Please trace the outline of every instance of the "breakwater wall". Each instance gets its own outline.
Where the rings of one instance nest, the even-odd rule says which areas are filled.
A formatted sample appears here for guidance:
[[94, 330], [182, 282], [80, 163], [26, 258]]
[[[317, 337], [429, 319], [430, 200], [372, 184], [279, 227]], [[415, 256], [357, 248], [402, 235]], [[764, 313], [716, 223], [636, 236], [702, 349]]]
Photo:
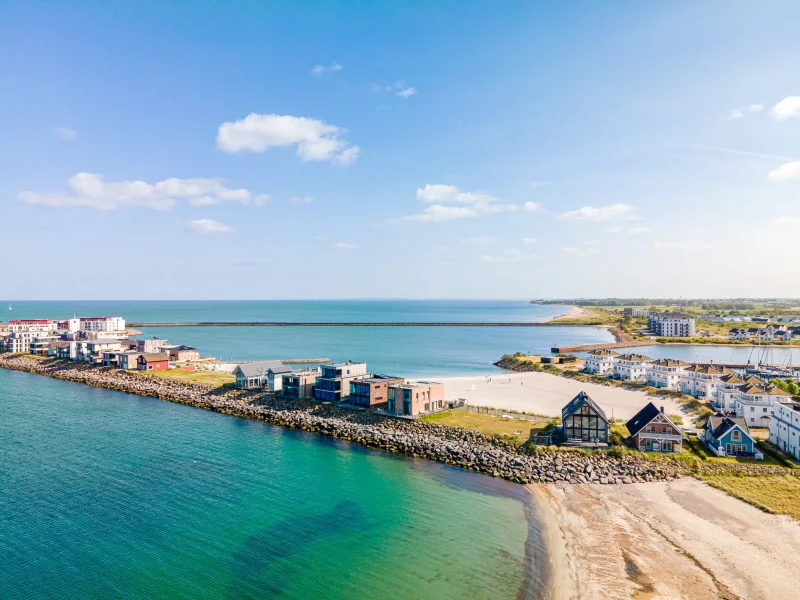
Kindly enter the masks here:
[[594, 325], [568, 324], [553, 322], [284, 322], [254, 321], [252, 322], [131, 322], [127, 324], [133, 327], [271, 327], [567, 327], [598, 326]]
[[399, 418], [303, 400], [289, 400], [258, 392], [221, 388], [132, 372], [108, 369], [53, 359], [40, 359], [26, 355], [0, 354], [0, 367], [37, 374], [72, 382], [166, 400], [234, 416], [261, 420], [274, 425], [309, 431], [381, 450], [434, 460], [465, 469], [504, 478], [517, 483], [554, 482], [606, 484], [672, 480], [684, 473], [686, 468], [672, 459], [654, 461], [638, 455], [624, 454], [618, 457], [600, 452], [592, 453], [536, 447], [526, 448], [461, 428]]
[[551, 352], [556, 353], [570, 353], [594, 351], [604, 349], [617, 349], [630, 348], [642, 346], [652, 346], [657, 345], [657, 342], [650, 340], [640, 340], [638, 341], [626, 341], [576, 346], [555, 346], [551, 348]]

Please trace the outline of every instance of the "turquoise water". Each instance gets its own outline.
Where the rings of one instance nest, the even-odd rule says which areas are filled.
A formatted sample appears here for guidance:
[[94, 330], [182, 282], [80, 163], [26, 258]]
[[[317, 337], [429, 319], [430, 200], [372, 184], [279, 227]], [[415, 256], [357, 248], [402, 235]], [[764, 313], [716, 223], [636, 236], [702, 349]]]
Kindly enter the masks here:
[[800, 364], [800, 348], [759, 348], [728, 346], [699, 345], [695, 346], [667, 345], [639, 347], [619, 351], [640, 353], [655, 359], [662, 358], [670, 358], [682, 360], [688, 362], [699, 362], [710, 361], [757, 364], [759, 361], [771, 364]]
[[540, 548], [527, 492], [523, 487], [425, 461], [393, 456], [321, 437], [136, 396], [0, 369], [0, 598], [177, 598], [416, 598], [420, 599], [533, 597], [547, 570], [530, 562]]
[[[548, 353], [554, 343], [574, 345], [614, 341], [606, 329], [578, 327], [498, 327], [476, 328], [442, 327], [252, 327], [182, 328], [146, 328], [145, 335], [163, 337], [173, 343], [183, 343], [197, 347], [202, 354], [230, 361], [268, 359], [325, 358], [340, 360], [366, 361], [371, 371], [414, 377], [481, 374], [497, 370], [491, 365], [504, 354], [513, 352]], [[120, 315], [131, 321], [156, 322], [201, 321], [251, 321], [266, 320], [304, 322], [349, 321], [387, 322], [398, 321], [431, 322], [443, 321], [468, 322], [539, 322], [565, 312], [565, 307], [533, 305], [525, 301], [417, 301], [381, 300], [371, 301], [146, 302], [13, 302], [13, 311], [6, 311], [15, 318]]]

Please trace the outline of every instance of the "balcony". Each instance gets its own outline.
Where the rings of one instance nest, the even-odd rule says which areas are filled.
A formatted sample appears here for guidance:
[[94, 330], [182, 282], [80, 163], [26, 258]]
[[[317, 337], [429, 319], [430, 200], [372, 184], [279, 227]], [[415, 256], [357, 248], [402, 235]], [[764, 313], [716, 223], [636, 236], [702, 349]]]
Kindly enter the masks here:
[[639, 433], [640, 438], [661, 441], [670, 441], [679, 442], [683, 440], [682, 436], [678, 434], [652, 433], [644, 432]]

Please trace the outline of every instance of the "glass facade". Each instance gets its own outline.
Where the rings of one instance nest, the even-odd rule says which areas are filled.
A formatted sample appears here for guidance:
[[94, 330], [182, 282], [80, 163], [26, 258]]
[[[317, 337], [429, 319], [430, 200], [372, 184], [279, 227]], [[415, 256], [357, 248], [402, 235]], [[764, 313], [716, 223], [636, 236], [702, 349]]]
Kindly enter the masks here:
[[608, 442], [608, 426], [604, 420], [596, 414], [589, 405], [585, 404], [563, 422], [564, 434], [567, 439], [579, 439], [584, 441], [601, 442]]

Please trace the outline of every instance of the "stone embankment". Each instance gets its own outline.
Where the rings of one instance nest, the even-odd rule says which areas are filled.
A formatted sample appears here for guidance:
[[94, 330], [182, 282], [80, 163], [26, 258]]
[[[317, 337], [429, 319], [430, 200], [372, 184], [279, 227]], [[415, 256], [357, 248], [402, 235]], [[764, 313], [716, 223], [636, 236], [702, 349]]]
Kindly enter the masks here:
[[665, 460], [654, 462], [643, 457], [627, 454], [617, 457], [606, 454], [523, 447], [460, 428], [398, 418], [308, 401], [287, 400], [258, 392], [219, 388], [133, 372], [105, 369], [71, 362], [37, 359], [29, 355], [0, 355], [0, 367], [48, 376], [53, 378], [177, 402], [230, 415], [262, 420], [268, 423], [317, 433], [378, 449], [437, 461], [521, 483], [561, 481], [571, 483], [625, 483], [672, 480], [686, 471], [677, 461]]

